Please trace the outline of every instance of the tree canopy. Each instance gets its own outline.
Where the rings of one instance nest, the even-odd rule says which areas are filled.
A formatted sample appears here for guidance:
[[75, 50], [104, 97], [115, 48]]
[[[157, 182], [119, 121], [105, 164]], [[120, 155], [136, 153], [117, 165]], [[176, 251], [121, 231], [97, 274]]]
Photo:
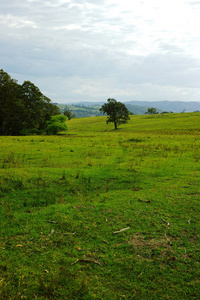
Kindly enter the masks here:
[[130, 120], [129, 116], [129, 112], [124, 103], [119, 102], [112, 98], [109, 98], [105, 104], [100, 108], [100, 113], [101, 111], [104, 115], [106, 113], [108, 117], [106, 123], [107, 121], [107, 124], [111, 122], [114, 123], [115, 130], [120, 124], [124, 124], [128, 122], [128, 120]]
[[46, 121], [50, 120], [50, 117], [61, 113], [57, 106], [52, 104], [50, 99], [43, 95], [39, 88], [29, 81], [25, 81], [22, 85], [18, 84], [16, 80], [12, 79], [9, 74], [8, 74], [1, 69], [0, 72], [0, 135], [18, 135], [32, 133], [34, 132], [37, 133], [41, 132], [45, 127]]
[[65, 124], [67, 117], [64, 115], [54, 115], [56, 116], [52, 116], [50, 120], [46, 122], [46, 130], [45, 130], [48, 135], [55, 135], [60, 131], [66, 131], [68, 129], [66, 123]]
[[150, 108], [148, 108], [147, 112], [144, 113], [146, 114], [159, 114], [159, 113], [156, 108], [152, 107]]
[[70, 119], [75, 118], [75, 114], [71, 112], [73, 111], [69, 110], [69, 108], [65, 108], [64, 113], [64, 115], [69, 119], [67, 120], [72, 120]]

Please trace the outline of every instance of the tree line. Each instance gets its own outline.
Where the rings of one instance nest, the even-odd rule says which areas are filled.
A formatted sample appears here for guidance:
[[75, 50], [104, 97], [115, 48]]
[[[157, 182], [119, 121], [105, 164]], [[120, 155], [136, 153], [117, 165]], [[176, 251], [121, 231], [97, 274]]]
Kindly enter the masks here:
[[60, 114], [60, 109], [56, 105], [52, 104], [50, 99], [44, 95], [42, 93], [39, 88], [29, 81], [25, 81], [22, 85], [18, 84], [17, 80], [11, 78], [11, 76], [2, 69], [0, 71], [0, 135], [16, 135], [31, 134], [35, 133], [38, 134], [44, 132], [48, 125], [49, 126], [52, 121], [52, 117]]
[[[11, 78], [11, 76], [2, 69], [0, 71], [0, 135], [15, 135], [36, 134], [40, 134], [44, 133], [49, 134], [57, 134], [58, 132], [67, 130], [66, 119], [70, 120], [76, 116], [67, 108], [65, 109], [64, 114], [61, 114], [59, 107], [53, 104], [49, 98], [42, 94], [38, 87], [29, 81], [25, 81], [22, 85], [18, 84], [17, 80]], [[114, 128], [117, 129], [119, 125], [125, 124], [130, 120], [129, 115], [132, 114], [123, 103], [119, 102], [112, 98], [109, 98], [105, 104], [99, 109], [100, 113], [107, 114], [107, 123], [114, 123]], [[147, 110], [146, 114], [156, 114], [160, 113], [153, 107]]]

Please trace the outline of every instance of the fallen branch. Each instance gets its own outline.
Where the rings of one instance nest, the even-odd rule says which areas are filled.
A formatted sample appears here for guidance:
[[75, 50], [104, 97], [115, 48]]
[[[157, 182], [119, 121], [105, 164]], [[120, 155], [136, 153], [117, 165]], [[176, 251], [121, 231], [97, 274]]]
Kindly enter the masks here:
[[75, 262], [71, 263], [71, 266], [75, 264], [80, 260], [78, 258]]
[[126, 228], [124, 228], [118, 231], [114, 232], [113, 233], [113, 234], [117, 234], [126, 230], [130, 229], [130, 227]]
[[138, 199], [138, 201], [146, 203], [150, 203], [152, 201], [148, 200], [144, 200]]
[[102, 241], [108, 245], [110, 244], [105, 240]]
[[45, 221], [49, 223], [57, 224], [59, 222], [48, 220]]
[[49, 234], [50, 237], [54, 232], [54, 229], [51, 229], [51, 232]]
[[61, 233], [64, 235], [75, 235], [76, 233], [76, 231], [72, 233]]
[[45, 255], [49, 253], [49, 250], [48, 252], [42, 253], [41, 256]]
[[165, 232], [165, 237], [170, 246], [172, 246], [172, 242], [171, 242], [170, 238], [167, 237], [167, 236]]

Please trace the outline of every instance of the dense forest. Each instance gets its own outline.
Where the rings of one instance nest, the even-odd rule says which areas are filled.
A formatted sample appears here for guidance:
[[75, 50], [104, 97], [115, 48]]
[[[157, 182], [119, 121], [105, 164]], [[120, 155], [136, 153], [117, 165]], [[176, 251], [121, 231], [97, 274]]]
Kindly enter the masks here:
[[60, 114], [60, 111], [58, 107], [52, 103], [50, 99], [44, 95], [42, 93], [39, 88], [29, 81], [26, 81], [21, 85], [17, 83], [17, 80], [11, 78], [11, 76], [3, 70], [1, 68], [0, 73], [0, 135], [19, 135], [35, 133], [39, 134], [45, 129], [46, 123], [52, 116]]

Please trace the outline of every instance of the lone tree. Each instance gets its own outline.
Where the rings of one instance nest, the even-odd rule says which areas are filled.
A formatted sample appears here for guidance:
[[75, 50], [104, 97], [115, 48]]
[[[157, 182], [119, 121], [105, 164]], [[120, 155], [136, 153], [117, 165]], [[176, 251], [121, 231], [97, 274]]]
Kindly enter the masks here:
[[159, 114], [159, 113], [156, 108], [152, 107], [150, 108], [148, 108], [147, 112], [144, 113], [146, 114]]
[[64, 115], [69, 119], [67, 120], [72, 120], [70, 119], [75, 118], [75, 114], [73, 113], [72, 112], [72, 111], [67, 108], [64, 110]]
[[114, 123], [114, 126], [116, 130], [119, 124], [125, 124], [130, 120], [129, 116], [129, 112], [125, 105], [123, 103], [119, 102], [112, 98], [109, 98], [105, 104], [100, 108], [100, 113], [101, 111], [104, 115], [106, 113], [108, 117], [106, 122], [107, 124], [111, 122]]

